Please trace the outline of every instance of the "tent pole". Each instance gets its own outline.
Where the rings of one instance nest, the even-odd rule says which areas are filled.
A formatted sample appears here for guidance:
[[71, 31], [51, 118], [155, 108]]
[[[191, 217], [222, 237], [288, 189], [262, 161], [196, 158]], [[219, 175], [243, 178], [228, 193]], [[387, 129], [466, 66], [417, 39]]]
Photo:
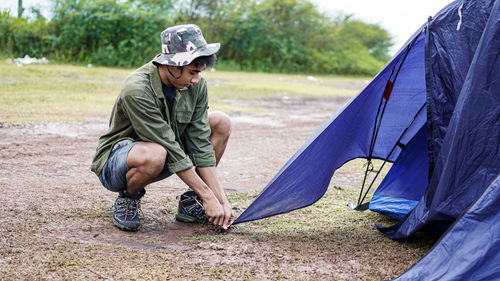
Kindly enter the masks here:
[[401, 140], [404, 136], [410, 127], [425, 107], [428, 103], [426, 101], [414, 116], [408, 125], [402, 133], [392, 148], [388, 155], [384, 160], [380, 168], [377, 172], [375, 176], [372, 180], [370, 184], [363, 197], [362, 198], [360, 203], [358, 203], [358, 207], [363, 202], [373, 185], [378, 176], [390, 157], [397, 146], [401, 145]]
[[[383, 94], [380, 100], [379, 106], [377, 112], [369, 150], [369, 153], [367, 159], [367, 168], [366, 168], [358, 200], [356, 208], [360, 207], [371, 187], [373, 183], [383, 167], [385, 161], [382, 166], [377, 172], [376, 176], [372, 181], [362, 199], [362, 196], [366, 182], [367, 177], [371, 167], [373, 172], [373, 167], [372, 160], [373, 152], [378, 135], [382, 120], [385, 112], [386, 106], [391, 94], [394, 85], [398, 77], [400, 71], [410, 51], [413, 47], [416, 41], [420, 36], [423, 32], [423, 29], [420, 34], [414, 38], [412, 42], [406, 47], [406, 51], [405, 55], [400, 63], [392, 82], [391, 78], [398, 63], [394, 64], [394, 65], [388, 80]], [[385, 102], [381, 113], [380, 115], [380, 110], [382, 102], [385, 98]], [[365, 209], [368, 207], [364, 207], [359, 209]], [[391, 154], [394, 149], [391, 150]], [[403, 134], [407, 131], [405, 130]]]

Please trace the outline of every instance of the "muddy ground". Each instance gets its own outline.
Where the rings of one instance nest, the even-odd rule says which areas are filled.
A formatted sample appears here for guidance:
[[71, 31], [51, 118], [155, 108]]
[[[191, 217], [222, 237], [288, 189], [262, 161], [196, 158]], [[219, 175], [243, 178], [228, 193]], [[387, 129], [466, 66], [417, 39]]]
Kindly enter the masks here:
[[[184, 184], [174, 176], [164, 181], [149, 186], [142, 203], [146, 224], [136, 233], [119, 231], [110, 220], [110, 207], [117, 195], [104, 189], [89, 168], [98, 138], [107, 128], [107, 119], [103, 118], [84, 123], [58, 124], [46, 124], [24, 127], [0, 127], [0, 206], [0, 280], [43, 280], [47, 279], [110, 280], [168, 279], [183, 280], [274, 280], [279, 279], [330, 280], [362, 280], [394, 277], [419, 257], [414, 255], [405, 261], [401, 268], [366, 266], [361, 260], [339, 256], [338, 251], [325, 246], [321, 235], [311, 234], [306, 247], [286, 235], [252, 235], [251, 228], [237, 227], [222, 235], [212, 226], [177, 223], [173, 220], [177, 203], [175, 198], [185, 190]], [[233, 132], [226, 152], [218, 168], [220, 180], [228, 193], [262, 189], [288, 159], [309, 137], [313, 132], [346, 102], [347, 98], [299, 99], [281, 98], [272, 100], [243, 102], [249, 106], [262, 108], [270, 112], [263, 114], [232, 113]], [[333, 179], [335, 185], [347, 187], [357, 185], [361, 174], [340, 171]], [[237, 205], [233, 207], [238, 214], [247, 206]], [[328, 234], [343, 237], [348, 234]], [[382, 263], [393, 263], [389, 260]]]

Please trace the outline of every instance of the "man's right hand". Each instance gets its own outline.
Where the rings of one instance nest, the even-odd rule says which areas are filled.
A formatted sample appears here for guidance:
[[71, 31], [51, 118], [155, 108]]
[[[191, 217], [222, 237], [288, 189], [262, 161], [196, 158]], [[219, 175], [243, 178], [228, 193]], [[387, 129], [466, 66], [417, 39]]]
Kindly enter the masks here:
[[203, 199], [203, 206], [205, 210], [206, 215], [209, 221], [210, 222], [215, 225], [221, 227], [225, 229], [228, 227], [224, 225], [225, 217], [224, 209], [217, 199], [213, 195], [212, 198]]
[[232, 208], [229, 202], [226, 199], [226, 202], [222, 204], [222, 205], [224, 212], [224, 223], [222, 227], [227, 230], [233, 223], [235, 219], [234, 214], [233, 216]]
[[214, 193], [210, 188], [199, 176], [195, 171], [193, 167], [190, 169], [178, 172], [177, 173], [180, 179], [184, 182], [203, 199], [203, 207], [205, 210], [206, 215], [209, 221], [215, 225], [227, 230], [234, 220], [229, 202], [224, 207]]

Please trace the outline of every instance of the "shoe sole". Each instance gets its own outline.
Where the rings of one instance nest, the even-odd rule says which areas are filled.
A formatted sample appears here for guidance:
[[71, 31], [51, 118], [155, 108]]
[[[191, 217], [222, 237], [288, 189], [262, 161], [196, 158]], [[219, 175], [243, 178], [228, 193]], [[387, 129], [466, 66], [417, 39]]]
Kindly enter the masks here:
[[197, 219], [190, 216], [188, 216], [181, 214], [177, 213], [175, 216], [175, 219], [180, 222], [189, 223], [202, 223], [204, 222]]
[[136, 231], [142, 226], [140, 225], [138, 226], [134, 228], [135, 227], [127, 227], [122, 224], [121, 224], [113, 218], [113, 222], [115, 226], [119, 228], [120, 230], [127, 231]]

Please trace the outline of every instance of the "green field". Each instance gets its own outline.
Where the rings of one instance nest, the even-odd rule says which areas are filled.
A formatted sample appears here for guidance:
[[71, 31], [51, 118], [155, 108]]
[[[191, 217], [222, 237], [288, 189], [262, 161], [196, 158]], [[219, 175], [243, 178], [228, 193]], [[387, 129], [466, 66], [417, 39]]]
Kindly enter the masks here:
[[[21, 124], [25, 123], [81, 121], [107, 116], [124, 80], [134, 69], [118, 69], [114, 68], [73, 66], [69, 65], [30, 65], [18, 66], [4, 62], [0, 62], [0, 123], [13, 124]], [[351, 96], [357, 92], [350, 84], [363, 83], [367, 78], [329, 77], [311, 77], [304, 75], [294, 75], [214, 71], [207, 70], [203, 74], [209, 82], [210, 107], [214, 110], [258, 112], [262, 109], [225, 104], [224, 99], [251, 99], [270, 98], [284, 96]]]

